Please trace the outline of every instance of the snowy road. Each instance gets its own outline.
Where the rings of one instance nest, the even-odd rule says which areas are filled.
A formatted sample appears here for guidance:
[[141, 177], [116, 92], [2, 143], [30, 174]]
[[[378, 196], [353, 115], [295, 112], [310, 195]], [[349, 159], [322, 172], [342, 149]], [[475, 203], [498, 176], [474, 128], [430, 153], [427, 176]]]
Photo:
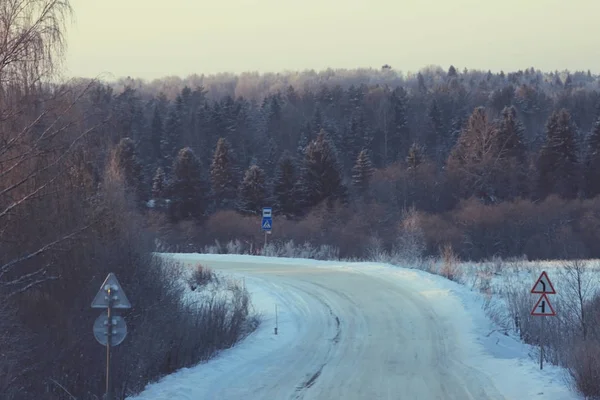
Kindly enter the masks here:
[[[181, 261], [206, 265], [227, 274], [244, 277], [259, 310], [265, 313], [265, 319], [258, 332], [217, 359], [166, 378], [163, 382], [152, 385], [136, 399], [143, 400], [175, 399], [264, 400], [311, 399], [396, 399], [419, 400], [449, 399], [466, 400], [544, 398], [573, 398], [563, 386], [550, 382], [527, 364], [523, 369], [520, 359], [501, 360], [492, 364], [480, 362], [482, 347], [469, 332], [472, 326], [471, 318], [458, 298], [442, 285], [430, 285], [419, 271], [404, 270], [402, 274], [392, 275], [384, 269], [358, 267], [346, 264], [240, 256], [177, 255]], [[275, 302], [279, 311], [279, 333], [276, 337], [273, 331]], [[507, 339], [493, 337], [497, 345]]]

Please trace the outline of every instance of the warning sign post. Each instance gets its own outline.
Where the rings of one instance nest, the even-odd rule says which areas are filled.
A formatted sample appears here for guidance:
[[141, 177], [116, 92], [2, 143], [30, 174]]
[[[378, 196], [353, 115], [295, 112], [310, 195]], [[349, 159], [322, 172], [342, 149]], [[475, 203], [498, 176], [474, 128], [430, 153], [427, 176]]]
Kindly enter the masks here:
[[[545, 270], [542, 272], [533, 286], [530, 292], [533, 294], [541, 294], [530, 313], [533, 316], [539, 316], [543, 317], [550, 316], [556, 316], [556, 312], [549, 300], [548, 295], [556, 294], [556, 291]], [[544, 322], [545, 318], [541, 318], [540, 343], [540, 369], [543, 369], [544, 347]]]

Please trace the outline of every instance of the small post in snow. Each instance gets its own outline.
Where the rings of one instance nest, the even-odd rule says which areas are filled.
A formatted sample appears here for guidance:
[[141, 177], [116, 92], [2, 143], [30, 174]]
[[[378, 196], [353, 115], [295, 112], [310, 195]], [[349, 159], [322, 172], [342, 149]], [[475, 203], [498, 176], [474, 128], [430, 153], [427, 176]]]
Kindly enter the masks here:
[[277, 304], [275, 304], [275, 323], [274, 334], [277, 335], [278, 333], [278, 315]]
[[[535, 283], [531, 291], [532, 294], [539, 294], [541, 295], [531, 312], [531, 316], [539, 316], [543, 317], [550, 316], [556, 316], [556, 313], [549, 301], [548, 294], [557, 294], [546, 272], [544, 270]], [[543, 370], [544, 348], [544, 318], [542, 318], [539, 338], [540, 346], [540, 369]]]

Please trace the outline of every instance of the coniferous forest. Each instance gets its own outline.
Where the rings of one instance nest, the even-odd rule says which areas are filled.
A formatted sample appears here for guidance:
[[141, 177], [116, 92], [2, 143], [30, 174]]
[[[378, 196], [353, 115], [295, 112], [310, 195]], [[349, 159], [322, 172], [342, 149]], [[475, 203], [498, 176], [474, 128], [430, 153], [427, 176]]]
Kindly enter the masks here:
[[418, 237], [426, 254], [438, 254], [440, 247], [450, 244], [461, 258], [479, 260], [495, 256], [538, 259], [600, 256], [597, 250], [600, 204], [595, 198], [600, 192], [600, 123], [599, 80], [589, 72], [544, 72], [530, 68], [520, 71], [497, 73], [428, 67], [415, 74], [402, 74], [387, 66], [379, 70], [354, 70], [268, 74], [250, 74], [166, 79], [149, 83], [128, 79], [94, 86], [89, 95], [89, 107], [112, 115], [112, 124], [105, 133], [119, 150], [132, 188], [164, 241], [191, 250], [215, 241], [239, 240], [259, 247], [263, 241], [258, 214], [263, 206], [274, 206], [274, 240], [329, 244], [338, 248], [342, 257], [362, 257], [375, 240], [383, 248], [392, 249], [406, 233], [405, 219], [411, 216], [410, 235]]

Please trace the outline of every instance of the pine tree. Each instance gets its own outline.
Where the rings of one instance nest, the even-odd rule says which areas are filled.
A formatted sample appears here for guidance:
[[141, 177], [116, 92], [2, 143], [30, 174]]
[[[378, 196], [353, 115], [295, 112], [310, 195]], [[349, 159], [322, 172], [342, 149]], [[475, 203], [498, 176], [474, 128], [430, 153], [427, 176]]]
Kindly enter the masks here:
[[267, 193], [264, 172], [261, 168], [256, 165], [252, 165], [246, 172], [243, 180], [239, 188], [238, 203], [238, 211], [244, 214], [254, 215], [258, 215], [265, 204]]
[[224, 138], [220, 138], [217, 143], [210, 171], [213, 198], [216, 203], [217, 208], [224, 208], [232, 206], [236, 196], [236, 186], [234, 180], [232, 161], [230, 155], [229, 145]]
[[172, 176], [169, 187], [170, 209], [173, 220], [177, 221], [191, 218], [198, 219], [203, 216], [207, 208], [206, 196], [207, 192], [207, 186], [202, 177], [201, 165], [199, 161], [191, 148], [187, 147], [180, 150], [177, 155], [172, 166]]
[[599, 116], [593, 127], [587, 142], [587, 153], [584, 176], [585, 182], [585, 189], [587, 197], [594, 198], [600, 194], [600, 116]]
[[346, 201], [346, 189], [342, 182], [342, 178], [338, 161], [335, 157], [331, 143], [327, 140], [325, 131], [321, 130], [317, 136], [316, 140], [310, 143], [306, 152], [303, 169], [302, 186], [302, 197], [304, 201], [304, 205], [309, 208], [317, 205], [326, 199], [330, 201], [338, 199]]
[[142, 201], [144, 197], [142, 170], [142, 166], [137, 154], [135, 143], [129, 138], [127, 137], [122, 139], [116, 147], [114, 159], [117, 168], [122, 175], [125, 185], [136, 197], [138, 201]]
[[352, 184], [356, 191], [361, 195], [363, 195], [367, 192], [373, 172], [373, 167], [367, 150], [362, 150], [357, 157], [356, 162], [353, 168], [352, 173]]
[[288, 216], [295, 215], [297, 211], [296, 206], [297, 204], [295, 187], [296, 189], [297, 179], [296, 170], [293, 159], [288, 153], [284, 153], [281, 159], [280, 159], [274, 180], [273, 191], [276, 212]]
[[564, 198], [575, 198], [577, 195], [578, 185], [577, 186], [578, 167], [577, 152], [574, 129], [571, 122], [570, 115], [566, 109], [553, 112], [546, 125], [546, 141], [540, 152], [538, 163], [538, 195], [542, 198], [554, 193]]

